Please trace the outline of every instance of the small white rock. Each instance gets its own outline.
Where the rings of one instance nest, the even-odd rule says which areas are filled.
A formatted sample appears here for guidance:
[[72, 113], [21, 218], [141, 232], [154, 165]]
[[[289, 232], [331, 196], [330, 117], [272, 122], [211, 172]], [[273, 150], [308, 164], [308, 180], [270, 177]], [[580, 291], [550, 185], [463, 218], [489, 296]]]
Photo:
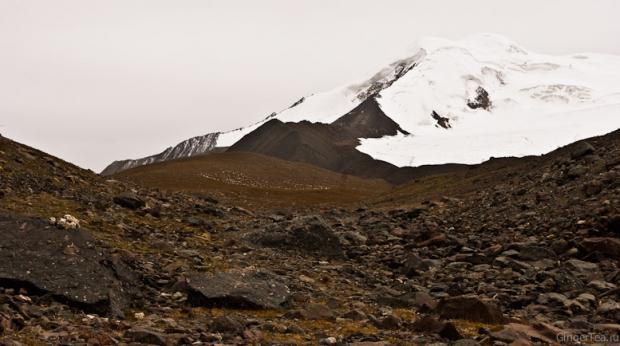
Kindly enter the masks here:
[[16, 296], [16, 300], [17, 300], [24, 303], [32, 303], [32, 301], [30, 297], [23, 295], [18, 295]]
[[321, 339], [321, 344], [326, 345], [333, 345], [337, 344], [338, 341], [337, 340], [335, 337], [329, 337], [322, 340]]
[[[66, 214], [65, 216], [59, 219], [55, 222], [56, 225], [64, 229], [79, 229], [80, 227], [80, 221], [75, 217], [69, 214]], [[51, 222], [52, 218], [50, 218]]]

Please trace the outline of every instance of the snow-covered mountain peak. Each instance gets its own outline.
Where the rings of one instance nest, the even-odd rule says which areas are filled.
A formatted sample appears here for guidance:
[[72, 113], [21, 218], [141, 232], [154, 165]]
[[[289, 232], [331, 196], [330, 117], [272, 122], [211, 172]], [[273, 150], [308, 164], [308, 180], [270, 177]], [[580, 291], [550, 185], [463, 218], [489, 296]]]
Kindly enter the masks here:
[[[533, 53], [498, 35], [481, 34], [457, 41], [438, 39], [423, 39], [419, 45], [426, 53], [412, 70], [379, 93], [379, 101], [384, 112], [413, 136], [363, 140], [359, 149], [377, 158], [401, 165], [439, 164], [448, 162], [477, 163], [494, 156], [539, 154], [578, 139], [603, 133], [620, 127], [620, 117], [610, 110], [620, 105], [620, 57], [591, 54], [586, 55], [556, 56]], [[487, 107], [477, 106], [481, 93], [489, 101]]]
[[[572, 57], [558, 57], [531, 53], [509, 40], [497, 35], [480, 34], [458, 41], [451, 41], [440, 39], [422, 39], [419, 47], [426, 52], [411, 71], [380, 93], [385, 111], [407, 130], [415, 134], [415, 127], [433, 124], [431, 115], [433, 111], [455, 123], [469, 115], [483, 111], [498, 112], [522, 107], [532, 109], [559, 111], [601, 102], [605, 103], [619, 101], [613, 94], [619, 90], [620, 63], [618, 58], [612, 59], [599, 56], [583, 56], [579, 59]], [[486, 109], [468, 107], [468, 101], [473, 100], [478, 96], [479, 88], [484, 89], [490, 96], [494, 107]]]
[[579, 54], [556, 56], [535, 53], [504, 37], [493, 34], [476, 34], [457, 41], [435, 38], [423, 38], [400, 58], [389, 64], [370, 77], [326, 92], [313, 94], [303, 98], [288, 107], [246, 127], [217, 133], [216, 142], [199, 148], [228, 147], [273, 118], [286, 122], [308, 122], [332, 123], [370, 98], [376, 99], [383, 113], [400, 126], [399, 134], [382, 138], [362, 139], [358, 150], [399, 166], [449, 163], [478, 163], [492, 156], [519, 156], [543, 153], [579, 139], [602, 134], [620, 128], [620, 57], [600, 54]]

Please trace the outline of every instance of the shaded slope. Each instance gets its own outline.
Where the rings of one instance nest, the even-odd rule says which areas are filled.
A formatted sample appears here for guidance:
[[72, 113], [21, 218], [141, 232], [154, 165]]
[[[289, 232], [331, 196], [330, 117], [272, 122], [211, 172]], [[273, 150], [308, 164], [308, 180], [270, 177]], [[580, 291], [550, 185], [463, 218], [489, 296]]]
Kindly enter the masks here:
[[406, 133], [391, 119], [385, 115], [374, 98], [369, 98], [354, 109], [331, 124], [315, 123], [304, 121], [297, 123], [284, 123], [277, 119], [273, 119], [247, 135], [227, 150], [231, 152], [252, 152], [277, 157], [282, 159], [307, 163], [334, 171], [366, 178], [381, 178], [393, 184], [400, 184], [418, 176], [458, 169], [462, 167], [458, 165], [445, 165], [434, 168], [429, 167], [411, 168], [399, 168], [389, 163], [375, 159], [357, 150], [358, 138], [375, 138]]
[[287, 160], [307, 163], [338, 172], [369, 178], [382, 178], [387, 177], [398, 168], [385, 162], [374, 160], [368, 155], [358, 152], [354, 147], [355, 139], [350, 136], [346, 132], [340, 131], [331, 125], [305, 122], [295, 123], [284, 123], [274, 119], [248, 135], [227, 150], [231, 152], [254, 152]]
[[348, 134], [354, 138], [379, 138], [385, 136], [392, 136], [399, 133], [408, 134], [407, 132], [401, 129], [399, 125], [385, 114], [381, 109], [375, 98], [371, 97], [366, 100], [349, 112], [332, 123], [333, 127]]

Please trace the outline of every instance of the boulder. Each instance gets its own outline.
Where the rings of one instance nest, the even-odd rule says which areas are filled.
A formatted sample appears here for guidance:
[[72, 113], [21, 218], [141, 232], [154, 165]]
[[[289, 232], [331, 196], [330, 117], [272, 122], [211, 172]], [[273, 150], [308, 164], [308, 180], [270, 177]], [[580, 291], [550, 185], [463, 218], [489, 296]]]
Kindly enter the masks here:
[[580, 141], [582, 142], [575, 143], [575, 144], [572, 149], [570, 155], [572, 159], [578, 159], [580, 158], [591, 154], [594, 153], [595, 149], [591, 144], [585, 141]]
[[252, 271], [250, 272], [240, 272], [218, 273], [213, 275], [204, 273], [192, 273], [188, 279], [188, 302], [194, 306], [261, 309], [277, 309], [286, 307], [290, 299], [290, 291], [282, 277], [263, 271]]
[[334, 312], [328, 306], [321, 304], [309, 304], [305, 309], [301, 311], [301, 314], [304, 320], [334, 320], [335, 318]]
[[615, 258], [620, 258], [620, 239], [614, 238], [603, 237], [601, 238], [587, 238], [581, 241], [580, 246], [584, 249], [589, 253], [594, 252], [598, 252], [607, 256]]
[[[131, 272], [120, 258], [112, 256], [96, 246], [95, 240], [83, 229], [69, 229], [60, 231], [45, 221], [0, 215], [0, 287], [19, 289], [25, 289], [29, 294], [40, 295], [48, 294], [58, 301], [89, 313], [122, 315], [122, 310], [126, 308], [128, 299], [127, 293], [134, 291], [138, 284], [134, 279]], [[123, 272], [127, 274], [121, 282], [116, 272]]]
[[377, 290], [375, 293], [375, 301], [380, 304], [389, 306], [395, 308], [414, 308], [422, 312], [430, 311], [436, 308], [437, 303], [428, 293], [420, 291], [418, 292], [391, 292], [388, 290]]
[[509, 323], [503, 327], [503, 329], [493, 332], [489, 335], [494, 339], [505, 343], [531, 345], [531, 342], [542, 343], [550, 345], [558, 345], [563, 335], [567, 335], [564, 331], [544, 323], [537, 323], [533, 326], [516, 323]]
[[545, 247], [533, 245], [515, 245], [515, 248], [520, 252], [516, 255], [520, 260], [531, 261], [536, 261], [544, 259], [554, 259], [558, 256], [551, 250]]
[[255, 244], [267, 247], [280, 248], [297, 251], [308, 254], [327, 257], [338, 258], [345, 257], [340, 239], [330, 226], [325, 223], [321, 217], [317, 216], [307, 216], [305, 217], [299, 217], [292, 220], [276, 223], [264, 230], [250, 234], [247, 239]]
[[113, 198], [113, 202], [119, 206], [133, 210], [140, 209], [146, 205], [145, 201], [136, 195], [131, 193], [127, 193], [119, 195]]
[[445, 319], [460, 319], [491, 324], [500, 324], [505, 322], [505, 318], [500, 309], [493, 301], [481, 299], [474, 295], [465, 295], [454, 297], [446, 298], [438, 303], [437, 310], [441, 317]]
[[437, 334], [442, 337], [451, 340], [455, 340], [464, 339], [453, 323], [441, 321], [434, 317], [430, 316], [427, 316], [415, 321], [412, 326], [412, 330], [416, 332], [423, 333], [428, 333]]
[[579, 164], [570, 167], [566, 172], [566, 177], [570, 178], [571, 179], [577, 178], [587, 173], [588, 170], [586, 166]]
[[575, 259], [571, 259], [566, 262], [567, 267], [571, 269], [576, 276], [583, 279], [591, 277], [599, 272], [599, 266], [595, 263], [588, 262]]
[[222, 333], [241, 334], [245, 328], [239, 321], [234, 318], [230, 316], [219, 316], [211, 323], [210, 330], [214, 332]]
[[616, 214], [618, 215], [611, 216], [607, 224], [607, 231], [617, 236], [620, 236], [620, 214]]
[[388, 314], [388, 315], [378, 319], [376, 318], [372, 318], [371, 316], [371, 320], [375, 326], [381, 329], [392, 330], [397, 330], [401, 327], [402, 321], [400, 318], [395, 315], [391, 314]]
[[429, 264], [425, 262], [422, 258], [417, 255], [412, 253], [408, 255], [404, 261], [403, 261], [401, 269], [401, 273], [408, 277], [412, 277], [418, 275], [423, 272], [425, 272], [430, 268]]
[[138, 328], [130, 329], [125, 332], [124, 337], [134, 342], [143, 344], [152, 345], [166, 346], [167, 342], [162, 334], [146, 329]]

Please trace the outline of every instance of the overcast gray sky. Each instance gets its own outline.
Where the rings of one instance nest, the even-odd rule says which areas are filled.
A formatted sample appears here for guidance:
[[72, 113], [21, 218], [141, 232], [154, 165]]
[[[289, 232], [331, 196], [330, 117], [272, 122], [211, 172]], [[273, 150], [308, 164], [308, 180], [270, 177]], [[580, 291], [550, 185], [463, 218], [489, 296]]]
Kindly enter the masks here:
[[421, 37], [434, 36], [456, 39], [478, 32], [492, 32], [506, 36], [531, 50], [544, 53], [594, 52], [620, 54], [620, 0], [475, 0], [373, 1], [351, 0], [167, 0], [0, 0], [0, 133], [97, 172], [114, 159], [134, 158], [152, 154], [191, 136], [238, 127], [287, 106], [304, 95], [328, 89], [369, 76]]

